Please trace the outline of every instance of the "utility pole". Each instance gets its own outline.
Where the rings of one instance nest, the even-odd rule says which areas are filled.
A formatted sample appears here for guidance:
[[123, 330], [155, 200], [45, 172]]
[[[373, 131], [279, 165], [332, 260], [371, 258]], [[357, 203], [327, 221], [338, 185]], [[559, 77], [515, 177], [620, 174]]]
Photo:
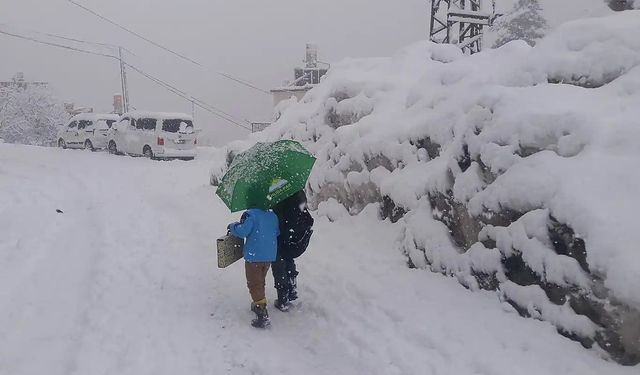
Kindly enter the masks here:
[[196, 109], [195, 106], [195, 102], [192, 98], [191, 102], [192, 108], [192, 118], [195, 123], [195, 113]]
[[120, 70], [121, 78], [121, 82], [123, 101], [123, 108], [125, 114], [129, 111], [129, 102], [127, 82], [126, 73], [126, 67], [123, 58], [123, 48], [119, 46], [118, 48], [119, 52]]

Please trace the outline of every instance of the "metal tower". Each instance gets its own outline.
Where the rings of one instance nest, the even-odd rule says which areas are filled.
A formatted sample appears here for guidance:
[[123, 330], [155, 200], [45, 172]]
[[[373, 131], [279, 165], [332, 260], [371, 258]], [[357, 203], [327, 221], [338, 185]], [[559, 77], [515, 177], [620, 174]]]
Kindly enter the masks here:
[[472, 54], [481, 51], [482, 45], [483, 27], [491, 25], [493, 18], [491, 14], [482, 12], [482, 0], [431, 0], [431, 11], [430, 40], [437, 43], [447, 43], [456, 44], [466, 53]]

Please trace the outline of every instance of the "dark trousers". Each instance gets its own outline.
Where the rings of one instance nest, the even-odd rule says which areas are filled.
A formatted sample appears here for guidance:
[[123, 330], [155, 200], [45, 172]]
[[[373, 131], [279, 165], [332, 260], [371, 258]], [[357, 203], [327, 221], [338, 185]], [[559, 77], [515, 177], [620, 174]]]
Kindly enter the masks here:
[[279, 298], [288, 296], [288, 293], [295, 292], [296, 284], [296, 277], [298, 274], [294, 259], [290, 257], [281, 256], [281, 254], [278, 254], [277, 260], [272, 263], [272, 271], [274, 279], [275, 288], [277, 289]]

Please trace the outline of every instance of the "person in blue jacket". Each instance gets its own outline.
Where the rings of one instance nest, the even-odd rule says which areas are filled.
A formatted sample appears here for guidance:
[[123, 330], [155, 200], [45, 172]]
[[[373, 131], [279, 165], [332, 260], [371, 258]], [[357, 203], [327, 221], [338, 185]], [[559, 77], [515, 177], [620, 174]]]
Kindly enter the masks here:
[[247, 284], [252, 300], [251, 310], [257, 315], [251, 324], [255, 327], [262, 328], [269, 326], [269, 320], [265, 290], [265, 280], [272, 261], [276, 261], [277, 249], [277, 241], [279, 233], [279, 227], [278, 218], [272, 210], [250, 209], [243, 213], [240, 222], [229, 224], [228, 229], [232, 235], [245, 239], [244, 251], [245, 269]]

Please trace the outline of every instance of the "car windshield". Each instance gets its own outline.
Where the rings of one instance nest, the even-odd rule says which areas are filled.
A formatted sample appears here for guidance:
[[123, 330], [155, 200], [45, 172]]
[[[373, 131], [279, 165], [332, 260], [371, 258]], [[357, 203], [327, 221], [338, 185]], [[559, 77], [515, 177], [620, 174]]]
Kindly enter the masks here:
[[[193, 124], [191, 120], [175, 119], [167, 119], [163, 121], [162, 130], [166, 132], [176, 133], [182, 130], [183, 131], [190, 127], [192, 131], [193, 127]], [[182, 127], [181, 124], [185, 124]]]

